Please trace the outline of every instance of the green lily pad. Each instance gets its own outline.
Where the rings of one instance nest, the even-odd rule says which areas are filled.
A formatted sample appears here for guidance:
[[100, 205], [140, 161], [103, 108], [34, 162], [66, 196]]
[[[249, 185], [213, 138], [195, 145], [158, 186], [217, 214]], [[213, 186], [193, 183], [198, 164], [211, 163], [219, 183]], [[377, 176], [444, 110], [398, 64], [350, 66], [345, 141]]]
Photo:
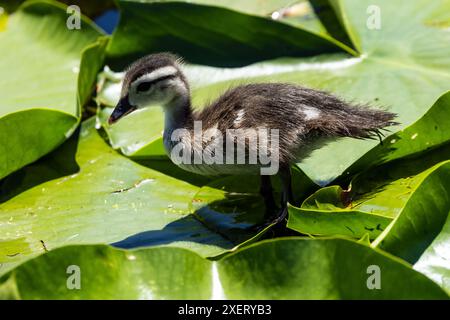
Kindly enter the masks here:
[[[408, 160], [404, 159], [371, 169], [357, 176], [352, 180], [350, 190], [343, 190], [338, 186], [332, 186], [320, 189], [303, 202], [300, 207], [289, 206], [289, 214], [288, 227], [302, 233], [327, 236], [338, 235], [359, 238], [367, 233], [370, 239], [378, 241], [383, 238], [383, 234], [392, 227], [391, 222], [396, 220], [400, 215], [422, 215], [430, 211], [434, 214], [427, 214], [429, 221], [422, 226], [427, 230], [420, 231], [427, 234], [427, 242], [437, 234], [435, 228], [442, 227], [441, 215], [448, 211], [445, 202], [448, 195], [440, 180], [445, 179], [446, 169], [445, 160], [449, 158], [450, 150], [450, 145], [447, 145], [414, 159]], [[398, 234], [391, 234], [390, 239], [395, 242], [400, 241], [408, 249], [420, 254], [424, 250], [423, 245], [417, 246], [424, 239], [417, 236], [416, 240], [400, 239]], [[417, 200], [427, 196], [429, 190], [435, 190], [435, 197], [440, 200], [421, 201], [417, 206]], [[382, 248], [409, 261], [410, 259], [396, 250], [395, 252], [383, 246]]]
[[392, 220], [392, 217], [380, 214], [366, 212], [345, 204], [344, 198], [349, 194], [342, 190], [339, 186], [332, 186], [321, 189], [304, 201], [301, 207], [289, 206], [289, 215], [287, 227], [299, 232], [306, 234], [326, 236], [338, 235], [359, 238], [368, 233], [369, 239], [375, 239], [389, 224]]
[[[321, 240], [305, 240], [293, 238], [265, 241], [248, 247], [218, 261], [209, 261], [188, 250], [176, 248], [153, 248], [125, 251], [105, 246], [72, 246], [60, 248], [25, 263], [14, 270], [0, 288], [1, 297], [29, 299], [234, 299], [448, 299], [448, 295], [433, 282], [400, 260], [365, 245], [350, 241], [337, 239]], [[379, 282], [371, 280], [373, 270], [379, 273]]]
[[439, 233], [444, 225], [450, 210], [450, 197], [448, 191], [450, 188], [450, 160], [438, 164], [421, 174], [409, 180], [419, 180], [421, 184], [413, 185], [409, 184], [410, 188], [414, 191], [408, 198], [402, 210], [388, 227], [372, 244], [372, 246], [381, 248], [413, 264], [431, 243]]
[[[429, 279], [418, 273], [411, 273], [411, 267], [400, 260], [381, 251], [374, 251], [362, 244], [342, 239], [332, 239], [318, 240], [306, 239], [300, 240], [293, 238], [270, 241], [251, 246], [231, 255], [218, 263], [218, 268], [224, 288], [225, 296], [234, 299], [389, 299], [448, 299], [437, 286], [433, 288], [429, 283]], [[372, 268], [379, 268], [381, 278], [380, 289], [369, 289], [369, 278]]]
[[243, 178], [229, 177], [217, 180], [201, 188], [194, 196], [191, 203], [191, 210], [203, 224], [208, 226], [208, 228], [214, 230], [220, 234], [224, 234], [234, 242], [241, 242], [250, 239], [254, 233], [250, 228], [256, 225], [262, 225], [265, 221], [264, 217], [265, 209], [264, 199], [259, 195], [259, 177], [253, 176]]
[[313, 32], [325, 34], [326, 30], [317, 17], [309, 1], [305, 0], [296, 1], [288, 0], [247, 0], [244, 2], [240, 0], [194, 0], [189, 3], [201, 4], [224, 7], [230, 9], [252, 15], [255, 15], [294, 25]]
[[[3, 76], [0, 82], [1, 93], [0, 100], [0, 177], [1, 178], [48, 153], [64, 141], [73, 133], [78, 123], [80, 112], [80, 106], [77, 102], [84, 102], [90, 94], [85, 88], [90, 87], [95, 83], [95, 78], [85, 72], [97, 72], [99, 66], [97, 59], [81, 60], [85, 46], [92, 45], [101, 34], [90, 21], [82, 18], [80, 30], [69, 30], [66, 26], [67, 15], [64, 6], [55, 2], [25, 3], [19, 10], [7, 18], [5, 27], [0, 30], [0, 49], [2, 56], [0, 63], [0, 71]], [[77, 85], [79, 79], [83, 79], [82, 86]]]
[[[160, 51], [171, 51], [181, 54], [188, 60], [192, 62], [224, 66], [238, 66], [264, 59], [268, 59], [283, 56], [309, 56], [321, 53], [351, 50], [333, 39], [325, 35], [317, 35], [296, 27], [261, 17], [247, 14], [222, 7], [184, 2], [154, 2], [120, 1], [119, 4], [122, 14], [120, 22], [113, 35], [112, 40], [107, 50], [109, 61], [116, 66], [124, 67], [130, 60], [151, 52]], [[233, 54], [229, 54], [232, 47]]]
[[418, 261], [414, 265], [414, 269], [424, 274], [433, 280], [450, 294], [450, 222], [450, 213], [442, 229], [430, 245], [420, 257]]
[[[255, 15], [262, 16], [270, 17], [271, 13], [272, 13], [280, 9], [287, 8], [293, 5], [294, 2], [291, 0], [247, 0], [243, 2], [239, 0], [191, 0], [190, 3], [216, 6], [223, 7], [237, 11]], [[170, 2], [172, 0], [166, 0], [166, 2]], [[297, 2], [304, 2], [302, 1], [294, 1]]]
[[[149, 158], [154, 159], [168, 159], [162, 141], [162, 133], [164, 128], [163, 115], [162, 109], [157, 107], [138, 110], [111, 126], [107, 124], [108, 120], [113, 108], [102, 108], [98, 110], [97, 117], [97, 122], [104, 127], [111, 145], [115, 149], [119, 149], [125, 155], [136, 159], [140, 158], [145, 159]], [[147, 128], [147, 130], [142, 130], [142, 128]]]
[[352, 41], [349, 36], [348, 30], [345, 28], [344, 21], [345, 18], [342, 11], [340, 1], [320, 0], [314, 0], [310, 2], [312, 7], [313, 7], [317, 17], [319, 18], [327, 32], [336, 39], [352, 48], [354, 48]]

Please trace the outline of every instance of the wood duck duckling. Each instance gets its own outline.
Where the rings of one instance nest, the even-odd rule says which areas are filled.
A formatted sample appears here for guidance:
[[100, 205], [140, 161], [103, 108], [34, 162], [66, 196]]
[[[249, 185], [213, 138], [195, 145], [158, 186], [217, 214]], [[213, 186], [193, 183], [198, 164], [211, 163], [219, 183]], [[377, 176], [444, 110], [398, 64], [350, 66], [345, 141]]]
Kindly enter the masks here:
[[146, 56], [131, 64], [126, 71], [122, 87], [120, 100], [109, 118], [109, 125], [135, 110], [157, 105], [162, 106], [165, 114], [163, 139], [166, 152], [173, 162], [185, 170], [204, 175], [243, 174], [261, 174], [261, 193], [268, 208], [275, 208], [275, 203], [273, 199], [270, 175], [277, 172], [282, 182], [282, 191], [281, 208], [271, 222], [276, 223], [284, 221], [287, 215], [287, 204], [292, 198], [290, 165], [301, 160], [309, 155], [311, 151], [339, 137], [350, 137], [360, 139], [372, 139], [380, 135], [380, 129], [397, 124], [393, 119], [397, 116], [389, 112], [372, 109], [364, 105], [350, 104], [329, 93], [286, 83], [259, 83], [240, 85], [228, 90], [216, 100], [197, 111], [192, 108], [189, 84], [181, 69], [180, 58], [168, 53], [159, 53]]

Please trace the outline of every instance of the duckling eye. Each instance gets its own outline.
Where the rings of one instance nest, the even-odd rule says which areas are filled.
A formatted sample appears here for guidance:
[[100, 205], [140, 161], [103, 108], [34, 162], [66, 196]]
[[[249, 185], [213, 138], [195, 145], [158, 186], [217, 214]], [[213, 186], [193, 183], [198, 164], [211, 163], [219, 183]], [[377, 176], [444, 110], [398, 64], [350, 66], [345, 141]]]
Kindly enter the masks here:
[[143, 82], [138, 85], [136, 90], [138, 91], [136, 92], [141, 92], [148, 91], [150, 88], [152, 84], [151, 82]]

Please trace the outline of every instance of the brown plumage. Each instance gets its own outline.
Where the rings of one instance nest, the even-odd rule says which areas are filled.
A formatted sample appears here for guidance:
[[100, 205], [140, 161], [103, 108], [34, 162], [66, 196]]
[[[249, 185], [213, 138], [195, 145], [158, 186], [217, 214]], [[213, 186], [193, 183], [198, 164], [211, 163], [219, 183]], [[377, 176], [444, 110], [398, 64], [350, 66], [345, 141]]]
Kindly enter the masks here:
[[[395, 114], [381, 110], [371, 109], [365, 105], [352, 105], [327, 92], [311, 89], [292, 84], [280, 83], [257, 83], [238, 86], [227, 91], [215, 101], [198, 112], [193, 114], [193, 119], [202, 121], [204, 130], [217, 124], [219, 129], [223, 132], [227, 129], [250, 128], [263, 127], [280, 130], [280, 163], [286, 163], [298, 162], [310, 152], [302, 154], [302, 151], [315, 149], [310, 145], [320, 141], [331, 141], [339, 137], [349, 137], [361, 139], [378, 137], [382, 128], [397, 124], [393, 121]], [[245, 116], [237, 126], [235, 120], [241, 110], [245, 110]], [[318, 113], [314, 118], [315, 108]]]

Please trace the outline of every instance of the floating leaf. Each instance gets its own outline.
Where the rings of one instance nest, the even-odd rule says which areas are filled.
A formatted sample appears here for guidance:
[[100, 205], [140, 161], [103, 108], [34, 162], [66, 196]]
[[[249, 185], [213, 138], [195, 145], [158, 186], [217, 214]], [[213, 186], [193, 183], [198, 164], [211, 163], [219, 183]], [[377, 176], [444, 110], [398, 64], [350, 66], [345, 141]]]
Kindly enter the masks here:
[[[450, 159], [434, 166], [423, 173], [412, 178], [407, 182], [411, 193], [404, 205], [401, 211], [389, 226], [376, 240], [372, 245], [383, 249], [412, 263], [416, 262], [419, 257], [439, 233], [446, 221], [450, 207], [450, 195], [448, 191], [450, 188]], [[415, 181], [419, 182], [419, 184], [413, 182]]]
[[[107, 51], [109, 59], [114, 65], [124, 67], [130, 60], [151, 52], [160, 51], [171, 51], [181, 54], [191, 62], [203, 63], [224, 66], [235, 66], [242, 65], [260, 60], [284, 56], [309, 56], [321, 53], [351, 50], [328, 36], [314, 34], [305, 30], [265, 18], [247, 14], [222, 7], [207, 5], [194, 4], [187, 2], [154, 2], [120, 1], [119, 5], [123, 14]], [[233, 54], [229, 54], [231, 47]]]
[[357, 208], [349, 207], [345, 207], [342, 197], [347, 194], [339, 187], [335, 185], [330, 187], [322, 188], [306, 200], [301, 207], [289, 206], [289, 217], [287, 226], [292, 229], [305, 234], [320, 235], [338, 235], [359, 238], [368, 233], [369, 239], [375, 239], [389, 224], [393, 219], [389, 216], [361, 211]]
[[424, 274], [433, 280], [450, 294], [450, 213], [442, 229], [430, 245], [421, 256], [414, 266], [414, 269]]
[[[383, 233], [395, 243], [402, 243], [405, 249], [420, 253], [424, 250], [423, 245], [427, 245], [442, 225], [441, 216], [447, 212], [446, 201], [448, 194], [442, 184], [448, 171], [446, 162], [435, 164], [449, 158], [450, 151], [450, 144], [418, 158], [398, 161], [371, 169], [357, 176], [352, 180], [350, 190], [344, 191], [338, 186], [332, 186], [320, 189], [303, 202], [301, 207], [290, 206], [288, 227], [303, 233], [317, 235], [338, 235], [359, 238], [368, 233], [371, 240], [377, 238], [377, 242], [384, 237]], [[396, 220], [398, 216], [407, 215], [401, 220], [406, 221], [415, 215], [422, 216], [426, 213], [428, 222], [420, 225], [424, 230], [415, 230], [423, 236], [415, 233], [402, 240], [399, 234], [394, 233], [389, 236], [387, 229], [392, 227], [391, 222]], [[413, 261], [397, 250], [393, 251], [383, 245], [382, 248], [409, 261]], [[436, 200], [429, 197], [428, 192], [434, 192]], [[426, 197], [427, 201], [417, 200]], [[428, 240], [423, 239], [425, 233]], [[419, 226], [418, 222], [412, 224]]]
[[[268, 241], [254, 245], [215, 262], [204, 259], [191, 251], [175, 248], [154, 248], [124, 251], [105, 246], [71, 246], [58, 249], [27, 262], [14, 270], [9, 280], [0, 287], [3, 296], [27, 299], [219, 299], [399, 299], [448, 299], [447, 295], [434, 283], [399, 260], [361, 244], [345, 240], [303, 240], [294, 238]], [[379, 283], [371, 279], [373, 265], [380, 272]], [[80, 290], [75, 289], [77, 272], [80, 277]]]
[[[95, 73], [99, 67], [97, 58], [81, 61], [83, 49], [95, 42], [100, 33], [91, 22], [83, 18], [80, 30], [69, 30], [66, 25], [67, 15], [63, 6], [54, 2], [33, 3], [25, 4], [8, 18], [5, 28], [0, 31], [0, 49], [2, 56], [0, 63], [0, 72], [3, 76], [0, 82], [1, 93], [0, 100], [0, 178], [34, 161], [50, 151], [67, 139], [74, 131], [78, 124], [80, 112], [77, 100], [84, 102], [90, 94], [87, 89], [94, 84], [95, 78], [85, 73], [89, 70]], [[79, 78], [83, 80], [76, 91]]]

